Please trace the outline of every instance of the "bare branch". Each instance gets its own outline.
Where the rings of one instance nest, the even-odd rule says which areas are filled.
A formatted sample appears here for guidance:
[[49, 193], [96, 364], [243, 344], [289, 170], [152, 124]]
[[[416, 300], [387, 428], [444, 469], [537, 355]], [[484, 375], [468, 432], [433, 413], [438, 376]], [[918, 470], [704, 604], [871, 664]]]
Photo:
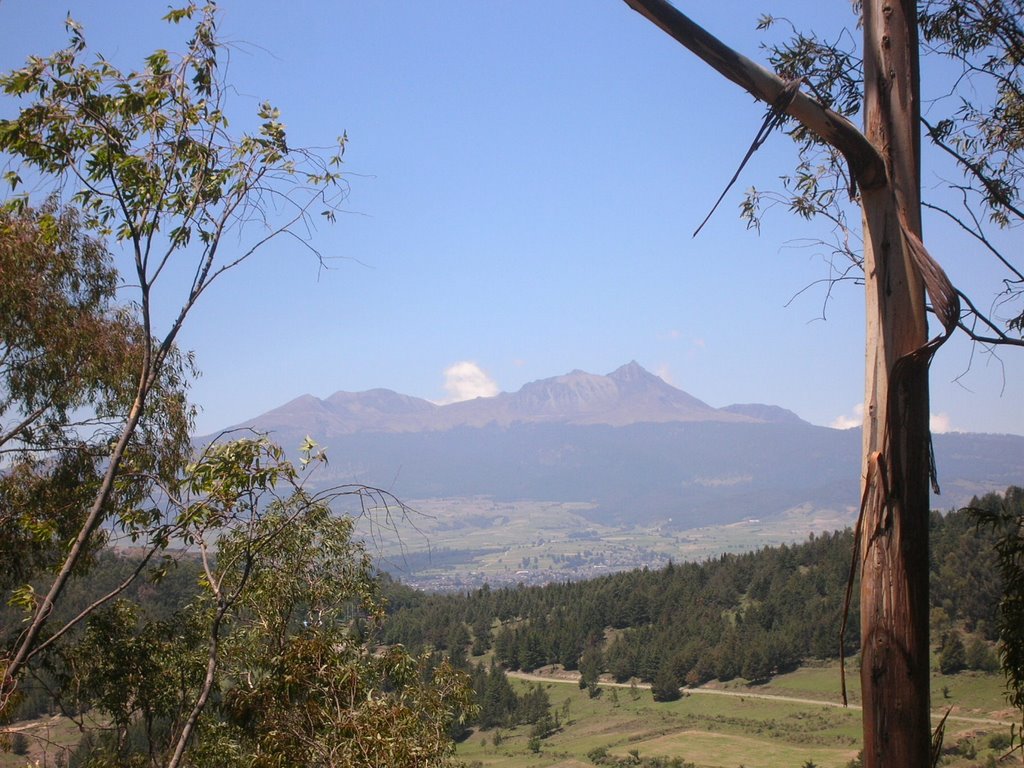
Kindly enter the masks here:
[[30, 660], [51, 645], [93, 613], [100, 607], [123, 592], [135, 581], [158, 550], [152, 547], [144, 555], [128, 577], [112, 590], [92, 603], [67, 622], [63, 626], [34, 648], [26, 658], [26, 662]]
[[1014, 205], [1003, 189], [988, 175], [978, 163], [971, 160], [944, 141], [939, 130], [922, 117], [921, 121], [928, 131], [929, 137], [934, 144], [956, 160], [958, 164], [980, 182], [993, 202], [1011, 212], [1020, 219], [1024, 219], [1024, 211]]
[[[724, 76], [767, 104], [773, 104], [785, 92], [786, 81], [735, 51], [693, 22], [666, 0], [625, 0], [626, 4], [656, 25]], [[881, 157], [860, 131], [844, 116], [822, 107], [818, 102], [798, 91], [785, 112], [796, 119], [823, 140], [835, 146], [846, 158], [861, 189], [875, 189], [885, 185], [887, 176]]]

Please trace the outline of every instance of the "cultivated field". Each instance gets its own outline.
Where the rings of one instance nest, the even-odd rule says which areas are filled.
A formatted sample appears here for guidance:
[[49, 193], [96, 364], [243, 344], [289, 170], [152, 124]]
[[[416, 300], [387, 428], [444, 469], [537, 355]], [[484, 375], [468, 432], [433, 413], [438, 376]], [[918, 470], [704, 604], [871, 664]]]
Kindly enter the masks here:
[[699, 561], [725, 553], [738, 553], [781, 544], [805, 541], [810, 534], [846, 529], [854, 522], [855, 512], [797, 508], [773, 520], [752, 518], [736, 523], [683, 530], [674, 528], [670, 520], [651, 526], [612, 527], [594, 522], [586, 517], [591, 505], [584, 503], [536, 502], [500, 502], [484, 497], [412, 501], [409, 506], [416, 511], [405, 521], [392, 515], [389, 526], [379, 524], [386, 519], [382, 511], [360, 524], [373, 552], [382, 554], [388, 568], [409, 585], [427, 589], [457, 589], [513, 583], [541, 584], [553, 581], [589, 578], [613, 571], [663, 566], [670, 561]]

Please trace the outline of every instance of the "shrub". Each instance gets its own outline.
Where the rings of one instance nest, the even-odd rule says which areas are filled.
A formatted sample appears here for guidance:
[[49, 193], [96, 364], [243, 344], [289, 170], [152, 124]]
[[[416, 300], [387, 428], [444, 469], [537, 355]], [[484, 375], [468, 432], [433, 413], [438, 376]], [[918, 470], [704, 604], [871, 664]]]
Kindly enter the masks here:
[[966, 651], [965, 658], [967, 668], [987, 672], [993, 672], [999, 670], [999, 663], [995, 653], [989, 645], [989, 644], [979, 637], [975, 636], [970, 639], [966, 645]]
[[19, 731], [14, 733], [11, 739], [11, 751], [16, 755], [24, 757], [29, 754], [29, 741], [26, 735], [23, 732]]
[[1007, 749], [1011, 746], [1011, 738], [1007, 734], [1000, 732], [991, 735], [987, 741], [987, 745], [990, 749], [1001, 752]]
[[943, 635], [939, 656], [939, 669], [944, 674], [954, 674], [964, 669], [966, 665], [966, 654], [963, 642], [959, 633], [954, 630]]

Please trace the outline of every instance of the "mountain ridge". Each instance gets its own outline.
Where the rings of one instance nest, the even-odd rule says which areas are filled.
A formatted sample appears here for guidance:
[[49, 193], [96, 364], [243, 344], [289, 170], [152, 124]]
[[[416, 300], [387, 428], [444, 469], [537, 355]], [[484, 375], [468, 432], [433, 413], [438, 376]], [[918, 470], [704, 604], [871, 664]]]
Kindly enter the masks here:
[[[380, 388], [357, 393], [339, 391], [324, 399], [305, 394], [240, 425], [263, 432], [290, 451], [308, 435], [326, 448], [331, 462], [317, 469], [316, 487], [355, 483], [385, 489], [406, 500], [487, 497], [504, 502], [526, 501], [585, 502], [589, 519], [626, 526], [669, 520], [679, 528], [734, 522], [749, 518], [774, 518], [801, 507], [854, 514], [859, 500], [861, 441], [858, 432], [813, 425], [777, 405], [738, 404], [716, 409], [631, 362], [604, 376], [578, 370], [526, 384], [516, 392], [443, 405]], [[973, 496], [1024, 483], [1024, 437], [954, 433], [933, 437], [942, 495], [932, 502], [944, 508], [963, 505]]]
[[577, 369], [562, 375], [532, 381], [513, 392], [443, 404], [381, 388], [357, 392], [338, 391], [324, 399], [305, 394], [236, 426], [271, 431], [279, 429], [292, 430], [304, 422], [325, 437], [366, 432], [401, 432], [444, 431], [460, 427], [509, 426], [528, 423], [597, 424], [619, 427], [633, 424], [708, 421], [728, 423], [806, 423], [794, 413], [779, 407], [759, 404], [736, 405], [715, 408], [644, 369], [638, 362], [632, 361], [603, 376]]

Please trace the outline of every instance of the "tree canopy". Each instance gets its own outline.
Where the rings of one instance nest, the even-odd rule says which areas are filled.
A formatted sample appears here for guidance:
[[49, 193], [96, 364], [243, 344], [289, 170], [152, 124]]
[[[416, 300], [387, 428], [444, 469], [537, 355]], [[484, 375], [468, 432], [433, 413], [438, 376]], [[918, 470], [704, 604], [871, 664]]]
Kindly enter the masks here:
[[[85, 228], [77, 211], [50, 198], [38, 209], [25, 207], [0, 212], [0, 437], [0, 451], [6, 467], [0, 478], [0, 518], [5, 530], [0, 549], [8, 565], [0, 579], [0, 588], [18, 587], [36, 569], [60, 564], [62, 543], [75, 538], [99, 483], [110, 440], [116, 437], [118, 415], [129, 407], [136, 394], [134, 376], [147, 341], [136, 314], [117, 300], [118, 278], [105, 243]], [[131, 462], [146, 472], [120, 484], [118, 505], [125, 507], [140, 503], [156, 482], [172, 482], [188, 452], [191, 411], [184, 397], [189, 361], [173, 350], [153, 388], [160, 394], [153, 398], [128, 450]], [[105, 537], [97, 531], [91, 535], [90, 548], [100, 543]]]
[[[2, 448], [16, 464], [4, 491], [14, 504], [6, 519], [16, 525], [16, 538], [47, 555], [57, 574], [46, 595], [36, 595], [23, 583], [15, 597], [33, 614], [6, 668], [7, 688], [36, 651], [46, 621], [72, 573], [84, 564], [99, 535], [117, 533], [154, 550], [166, 545], [169, 535], [158, 499], [172, 497], [189, 451], [190, 410], [184, 396], [192, 361], [175, 344], [190, 311], [209, 286], [274, 237], [292, 233], [314, 213], [332, 213], [346, 189], [340, 171], [344, 137], [329, 157], [289, 145], [276, 108], [260, 105], [258, 132], [231, 135], [223, 109], [222, 46], [217, 37], [215, 7], [190, 5], [167, 14], [172, 25], [191, 20], [194, 28], [180, 56], [158, 49], [135, 71], [123, 72], [102, 56], [91, 57], [82, 28], [68, 17], [69, 45], [47, 57], [30, 57], [23, 68], [0, 76], [0, 89], [25, 103], [15, 118], [0, 121], [0, 147], [14, 194], [3, 204], [4, 250], [4, 343], [4, 399], [0, 406]], [[107, 251], [113, 246], [126, 252], [132, 272], [120, 286]], [[183, 294], [174, 299], [168, 274], [189, 275]], [[230, 248], [221, 246], [228, 231], [239, 239]], [[41, 204], [31, 201], [28, 190], [45, 194]]]
[[[229, 129], [216, 6], [191, 4], [168, 12], [167, 22], [192, 26], [180, 55], [157, 49], [135, 70], [126, 72], [89, 51], [83, 29], [69, 16], [67, 47], [0, 76], [0, 89], [23, 104], [16, 117], [0, 121], [0, 148], [13, 194], [0, 207], [0, 520], [5, 529], [0, 554], [18, 566], [4, 572], [0, 587], [22, 613], [19, 631], [5, 638], [0, 660], [0, 718], [15, 711], [29, 676], [44, 686], [87, 733], [81, 751], [89, 765], [423, 765], [440, 763], [451, 750], [450, 724], [471, 709], [467, 676], [376, 640], [383, 609], [370, 559], [352, 536], [353, 520], [333, 514], [329, 503], [336, 495], [356, 495], [386, 509], [405, 509], [387, 494], [355, 485], [313, 497], [303, 483], [325, 457], [307, 439], [299, 464], [288, 462], [282, 449], [257, 436], [210, 447], [197, 460], [192, 455], [191, 410], [185, 397], [193, 360], [176, 345], [189, 314], [208, 289], [274, 238], [286, 236], [316, 259], [320, 255], [308, 241], [315, 215], [331, 222], [347, 188], [341, 169], [345, 135], [325, 154], [290, 144], [278, 110], [264, 101], [252, 133]], [[120, 599], [141, 582], [155, 594], [186, 550], [198, 553], [202, 565], [191, 600], [160, 616]], [[73, 582], [85, 574], [105, 542], [131, 547], [139, 556], [102, 592], [77, 605]], [[114, 252], [129, 266], [121, 274], [114, 268]]]

